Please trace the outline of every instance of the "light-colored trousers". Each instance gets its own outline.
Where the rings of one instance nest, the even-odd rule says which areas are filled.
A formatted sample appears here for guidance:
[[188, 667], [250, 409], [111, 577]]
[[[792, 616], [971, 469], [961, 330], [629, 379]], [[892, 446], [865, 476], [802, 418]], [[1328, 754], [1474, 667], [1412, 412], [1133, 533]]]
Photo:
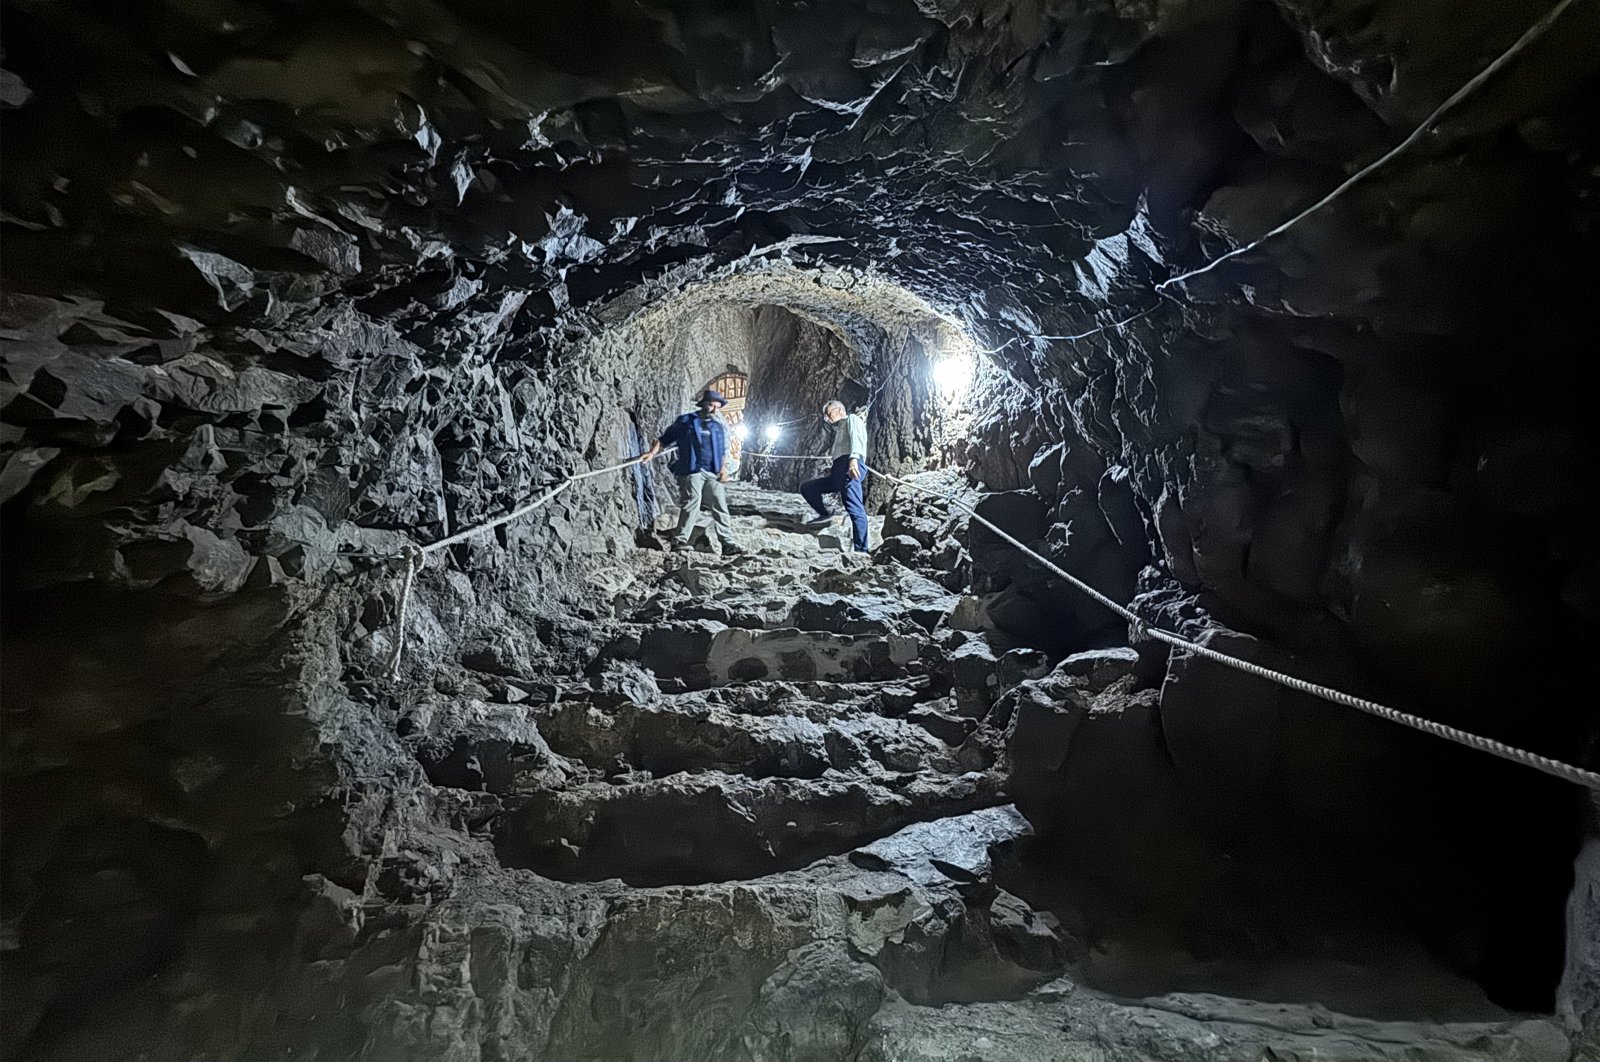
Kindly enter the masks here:
[[716, 474], [708, 472], [695, 472], [677, 478], [680, 513], [677, 535], [685, 545], [689, 542], [703, 508], [709, 517], [718, 539], [724, 543], [736, 543], [733, 531], [724, 485], [719, 482]]

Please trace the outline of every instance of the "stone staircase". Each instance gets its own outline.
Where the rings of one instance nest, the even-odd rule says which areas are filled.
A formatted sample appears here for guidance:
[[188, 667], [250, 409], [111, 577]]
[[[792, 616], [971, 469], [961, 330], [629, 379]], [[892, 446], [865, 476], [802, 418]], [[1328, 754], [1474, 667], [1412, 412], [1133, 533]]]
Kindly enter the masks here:
[[947, 590], [898, 565], [874, 566], [844, 551], [839, 531], [809, 533], [799, 529], [809, 515], [795, 497], [736, 487], [730, 492], [746, 553], [728, 559], [698, 549], [650, 558], [660, 566], [617, 600], [621, 630], [596, 661], [587, 682], [522, 708], [570, 779], [555, 791], [543, 784], [548, 763], [507, 779], [494, 839], [502, 863], [570, 882], [619, 878], [632, 885], [695, 884], [760, 877], [849, 852], [912, 824], [1001, 804], [992, 757], [959, 756], [957, 747], [977, 722], [954, 714], [949, 671], [933, 640], [935, 628], [957, 601]]
[[[1080, 987], [1068, 974], [1087, 946], [1054, 917], [1023, 900], [1019, 862], [1030, 828], [1006, 797], [1000, 737], [979, 720], [1003, 689], [1040, 672], [1038, 654], [991, 644], [980, 632], [959, 630], [960, 600], [941, 585], [883, 555], [870, 562], [842, 552], [838, 532], [804, 533], [800, 499], [736, 487], [731, 493], [745, 555], [638, 550], [608, 575], [616, 624], [583, 676], [500, 676], [503, 703], [439, 696], [412, 740], [424, 770], [480, 844], [450, 895], [386, 945], [392, 975], [341, 989], [373, 1029], [360, 1057], [495, 1060], [866, 1062], [1205, 1059], [1565, 1059], [1566, 1039], [1548, 1022], [1510, 1020], [1452, 1025], [1386, 1024], [1332, 1014], [1316, 1005], [1267, 1005], [1200, 995], [1120, 1002]], [[1104, 652], [1072, 666], [1099, 689], [1124, 679], [1131, 663]], [[427, 1019], [380, 1020], [420, 991]]]

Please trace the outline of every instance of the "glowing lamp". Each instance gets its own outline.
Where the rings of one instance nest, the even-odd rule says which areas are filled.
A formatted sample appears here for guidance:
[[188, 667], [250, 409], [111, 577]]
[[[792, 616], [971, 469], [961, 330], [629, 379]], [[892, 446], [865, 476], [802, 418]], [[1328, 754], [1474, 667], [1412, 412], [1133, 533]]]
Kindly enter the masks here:
[[769, 425], [765, 430], [764, 435], [765, 441], [769, 446], [774, 444], [781, 438], [782, 432], [781, 426], [777, 425]]
[[944, 357], [934, 364], [932, 371], [932, 378], [936, 388], [949, 400], [959, 399], [972, 386], [976, 368], [975, 359], [971, 354], [955, 353]]
[[750, 426], [742, 422], [734, 426], [734, 434], [741, 442], [748, 439], [750, 432]]

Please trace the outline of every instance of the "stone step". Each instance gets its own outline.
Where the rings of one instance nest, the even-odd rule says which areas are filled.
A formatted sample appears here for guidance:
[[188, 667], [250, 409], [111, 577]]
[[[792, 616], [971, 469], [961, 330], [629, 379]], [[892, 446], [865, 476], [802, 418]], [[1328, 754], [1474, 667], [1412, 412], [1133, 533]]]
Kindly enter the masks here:
[[932, 1007], [891, 1000], [871, 1017], [859, 1062], [966, 1062], [977, 1057], [989, 1062], [1106, 1062], [1113, 1059], [1146, 1062], [1250, 1062], [1266, 1059], [1316, 1059], [1331, 1062], [1490, 1062], [1512, 1058], [1532, 1062], [1565, 1062], [1571, 1050], [1558, 1025], [1548, 1020], [1509, 1020], [1439, 1024], [1372, 1021], [1335, 1013], [1314, 1004], [1261, 1003], [1203, 995], [1179, 995], [1136, 1002], [1115, 1000], [1079, 989], [1063, 979], [1019, 1003], [978, 1003]]
[[885, 772], [957, 769], [945, 742], [920, 724], [879, 714], [860, 702], [847, 707], [809, 702], [796, 697], [779, 704], [765, 704], [759, 714], [708, 702], [697, 694], [663, 698], [656, 704], [623, 703], [606, 706], [594, 701], [567, 701], [529, 706], [528, 713], [551, 748], [561, 756], [601, 770], [627, 769], [662, 776], [680, 772], [716, 769], [756, 778], [781, 777], [817, 778], [829, 769], [870, 776]]
[[948, 774], [926, 771], [871, 781], [832, 770], [816, 778], [754, 778], [708, 770], [618, 786], [600, 783], [506, 799], [494, 826], [495, 849], [503, 863], [564, 881], [596, 881], [616, 877], [631, 885], [652, 886], [750, 879], [803, 866], [830, 855], [848, 852], [916, 822], [1002, 804], [998, 776], [988, 773]]
[[640, 637], [637, 660], [661, 678], [682, 680], [692, 689], [765, 679], [855, 681], [891, 679], [903, 675], [907, 666], [918, 658], [925, 640], [907, 635], [850, 635], [796, 629], [754, 630], [705, 619], [662, 623], [646, 629]]
[[893, 594], [845, 592], [770, 593], [759, 587], [748, 587], [718, 596], [671, 597], [660, 594], [626, 617], [631, 624], [648, 625], [664, 622], [707, 619], [750, 629], [776, 629], [789, 626], [801, 630], [849, 634], [901, 634], [918, 638], [928, 635], [954, 607], [954, 598], [933, 603], [908, 603]]

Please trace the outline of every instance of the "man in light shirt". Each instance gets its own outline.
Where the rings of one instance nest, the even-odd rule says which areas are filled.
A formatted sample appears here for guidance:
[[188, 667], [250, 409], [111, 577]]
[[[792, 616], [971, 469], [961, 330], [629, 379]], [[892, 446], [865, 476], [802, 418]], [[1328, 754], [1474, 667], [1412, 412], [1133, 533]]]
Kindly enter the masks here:
[[830, 473], [802, 484], [800, 491], [819, 515], [819, 519], [808, 526], [816, 528], [828, 526], [834, 520], [824, 499], [826, 494], [838, 494], [852, 525], [852, 543], [855, 553], [868, 552], [868, 522], [864, 502], [866, 471], [867, 434], [864, 419], [857, 414], [848, 414], [841, 401], [834, 399], [825, 404], [822, 415], [833, 431], [831, 454], [833, 460]]

